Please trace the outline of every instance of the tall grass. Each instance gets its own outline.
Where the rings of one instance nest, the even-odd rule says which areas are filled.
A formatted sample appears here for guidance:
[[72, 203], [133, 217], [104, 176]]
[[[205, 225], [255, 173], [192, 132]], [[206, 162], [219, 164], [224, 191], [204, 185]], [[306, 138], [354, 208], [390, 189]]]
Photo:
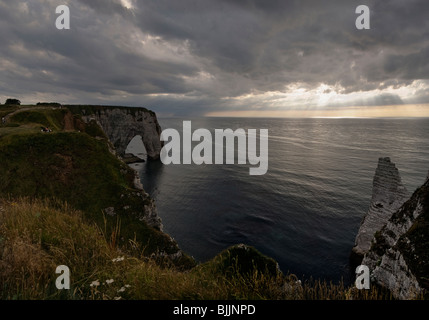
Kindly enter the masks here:
[[[237, 248], [224, 251], [210, 261], [199, 265], [188, 271], [180, 271], [173, 267], [162, 267], [153, 260], [143, 255], [142, 250], [126, 251], [119, 245], [117, 240], [121, 236], [121, 223], [119, 219], [113, 231], [109, 231], [85, 220], [83, 214], [63, 202], [22, 198], [17, 200], [0, 200], [0, 299], [194, 299], [317, 299], [391, 299], [389, 296], [375, 288], [368, 291], [362, 291], [322, 281], [307, 281], [302, 283], [293, 275], [287, 275], [260, 267], [261, 256], [251, 250], [245, 251], [251, 256], [254, 267], [250, 267], [249, 261], [238, 261]], [[67, 265], [70, 270], [71, 290], [58, 290], [55, 286], [55, 280], [59, 275], [54, 272], [58, 265]], [[137, 244], [134, 248], [143, 248], [144, 244]], [[136, 239], [129, 239], [131, 245]]]
[[84, 223], [82, 214], [72, 209], [66, 204], [61, 205], [61, 210], [55, 209], [46, 201], [37, 200], [33, 201], [22, 200], [3, 202], [3, 209], [0, 216], [0, 250], [1, 254], [0, 267], [0, 282], [2, 289], [2, 298], [11, 299], [43, 299], [56, 296], [60, 293], [54, 286], [56, 277], [55, 270], [57, 265], [68, 265], [72, 271], [72, 280], [77, 285], [85, 283], [90, 275], [97, 272], [100, 265], [111, 256], [112, 252], [96, 227]]

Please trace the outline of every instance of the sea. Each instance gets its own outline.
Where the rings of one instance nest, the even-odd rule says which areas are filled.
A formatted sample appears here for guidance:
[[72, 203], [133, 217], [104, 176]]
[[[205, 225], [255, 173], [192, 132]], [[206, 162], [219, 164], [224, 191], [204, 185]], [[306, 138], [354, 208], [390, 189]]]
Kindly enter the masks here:
[[[429, 170], [429, 118], [212, 118], [158, 118], [162, 129], [173, 128], [182, 133], [183, 121], [192, 121], [192, 131], [204, 127], [212, 132], [216, 129], [258, 129], [268, 129], [268, 171], [263, 175], [249, 175], [250, 164], [175, 164], [165, 165], [158, 161], [149, 161], [131, 165], [139, 172], [144, 188], [154, 199], [166, 233], [170, 234], [184, 251], [200, 262], [205, 262], [230, 246], [241, 243], [253, 246], [263, 254], [275, 259], [283, 273], [293, 273], [301, 279], [319, 279], [347, 284], [353, 281], [354, 274], [349, 265], [349, 256], [361, 222], [369, 207], [372, 191], [372, 182], [379, 157], [388, 157], [395, 163], [410, 194], [424, 182]], [[127, 151], [145, 159], [145, 149], [138, 136], [131, 141]]]

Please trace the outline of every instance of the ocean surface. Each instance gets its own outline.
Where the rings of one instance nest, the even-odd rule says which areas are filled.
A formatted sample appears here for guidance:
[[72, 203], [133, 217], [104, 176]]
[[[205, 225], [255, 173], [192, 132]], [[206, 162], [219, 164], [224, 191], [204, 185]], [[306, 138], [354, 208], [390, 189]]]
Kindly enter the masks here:
[[[175, 128], [182, 134], [183, 120], [192, 120], [192, 131], [199, 128], [213, 129], [269, 129], [268, 171], [265, 175], [251, 176], [248, 169], [254, 165], [195, 165], [164, 165], [160, 162], [148, 162], [132, 165], [140, 174], [144, 188], [155, 200], [165, 231], [175, 239], [183, 250], [201, 262], [210, 259], [222, 250], [234, 244], [243, 243], [254, 246], [264, 254], [276, 259], [282, 271], [296, 274], [300, 278], [318, 278], [336, 282], [343, 279], [345, 283], [350, 283], [349, 255], [362, 219], [370, 204], [373, 178], [379, 157], [390, 157], [399, 170], [404, 184], [411, 193], [423, 183], [429, 169], [429, 119], [398, 119], [394, 118], [374, 119], [320, 118], [314, 119], [190, 118], [159, 118], [162, 129]], [[127, 151], [143, 157], [146, 151], [138, 139], [133, 139]]]

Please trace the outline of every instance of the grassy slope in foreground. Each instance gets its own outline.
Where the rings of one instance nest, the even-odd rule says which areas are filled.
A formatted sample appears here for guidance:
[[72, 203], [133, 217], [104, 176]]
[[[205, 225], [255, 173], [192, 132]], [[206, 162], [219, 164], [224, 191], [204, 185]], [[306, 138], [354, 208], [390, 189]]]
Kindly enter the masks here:
[[[175, 268], [158, 266], [153, 260], [121, 252], [121, 248], [114, 242], [106, 240], [102, 229], [93, 223], [89, 223], [82, 212], [74, 209], [64, 203], [21, 198], [14, 201], [0, 200], [0, 283], [2, 287], [0, 299], [216, 299], [220, 300], [235, 299], [377, 299], [383, 297], [376, 289], [360, 291], [354, 288], [347, 288], [318, 281], [302, 284], [292, 275], [284, 275], [275, 268], [275, 261], [262, 255], [252, 247], [242, 245], [234, 246], [222, 252], [211, 260], [186, 271], [180, 271]], [[55, 286], [55, 267], [62, 264], [67, 265], [70, 269], [70, 290], [57, 290]]]

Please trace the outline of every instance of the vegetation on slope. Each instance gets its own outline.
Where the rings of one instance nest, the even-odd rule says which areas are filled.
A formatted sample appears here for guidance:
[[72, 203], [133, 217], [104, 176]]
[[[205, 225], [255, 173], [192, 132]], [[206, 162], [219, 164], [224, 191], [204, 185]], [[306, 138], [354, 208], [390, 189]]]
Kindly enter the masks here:
[[426, 183], [415, 191], [412, 197], [403, 206], [404, 210], [398, 211], [396, 216], [393, 217], [399, 220], [404, 218], [399, 216], [402, 212], [406, 212], [413, 213], [421, 205], [423, 209], [421, 215], [415, 220], [413, 224], [405, 234], [401, 236], [397, 243], [397, 247], [403, 255], [406, 262], [410, 269], [416, 277], [422, 288], [426, 289], [425, 298], [429, 299], [429, 249], [429, 181], [426, 181]]
[[[0, 299], [176, 299], [366, 299], [382, 298], [382, 293], [376, 290], [364, 291], [318, 281], [301, 284], [294, 275], [284, 275], [276, 269], [274, 261], [262, 255], [252, 247], [242, 245], [234, 246], [222, 252], [211, 260], [186, 271], [180, 271], [174, 268], [159, 265], [153, 260], [138, 252], [131, 254], [106, 235], [104, 228], [87, 221], [83, 213], [64, 202], [22, 198], [12, 200], [0, 200], [0, 209]], [[58, 290], [55, 286], [55, 281], [58, 276], [55, 272], [57, 265], [65, 265], [70, 268], [70, 290]], [[122, 231], [118, 228], [115, 232], [118, 238]]]
[[[65, 201], [74, 208], [82, 211], [88, 221], [94, 221], [99, 226], [106, 226], [107, 233], [112, 234], [120, 222], [122, 229], [121, 238], [115, 239], [123, 246], [134, 247], [128, 239], [135, 239], [144, 246], [144, 252], [148, 255], [160, 252], [171, 254], [177, 252], [178, 248], [169, 236], [140, 221], [144, 206], [152, 206], [152, 200], [134, 186], [135, 172], [109, 151], [109, 142], [95, 123], [86, 125], [79, 130], [64, 131], [66, 115], [71, 116], [66, 108], [53, 108], [27, 107], [10, 115], [4, 127], [0, 128], [0, 197], [13, 197], [28, 196], [34, 199], [54, 199]], [[184, 255], [178, 264], [193, 265], [193, 260]], [[46, 133], [41, 131], [41, 127], [52, 127], [52, 132]], [[106, 214], [106, 208], [114, 208], [114, 215]], [[17, 125], [10, 127], [11, 122]]]

